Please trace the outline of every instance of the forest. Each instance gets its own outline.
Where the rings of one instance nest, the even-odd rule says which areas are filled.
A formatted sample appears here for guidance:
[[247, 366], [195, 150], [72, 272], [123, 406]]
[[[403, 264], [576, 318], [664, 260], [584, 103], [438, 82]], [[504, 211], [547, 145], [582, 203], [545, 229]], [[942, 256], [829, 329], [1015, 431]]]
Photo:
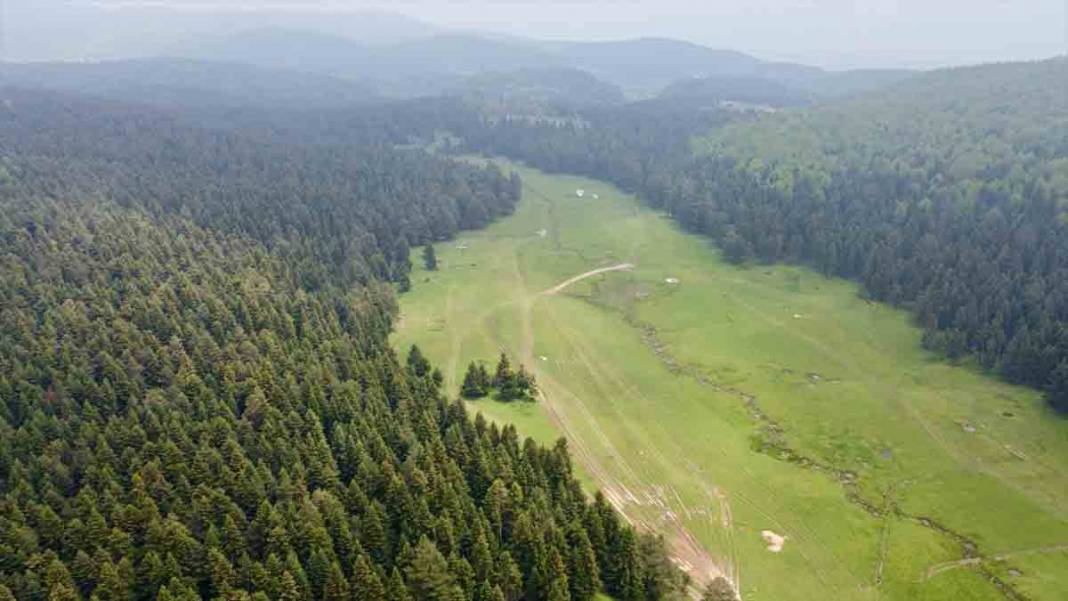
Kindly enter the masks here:
[[[42, 92], [12, 91], [6, 94], [0, 123], [6, 172], [26, 186], [38, 186], [51, 193], [67, 187], [80, 195], [105, 196], [124, 206], [137, 206], [158, 214], [181, 214], [202, 225], [252, 237], [276, 252], [292, 257], [305, 286], [317, 287], [329, 284], [366, 283], [375, 278], [406, 283], [409, 247], [450, 237], [460, 229], [481, 227], [495, 217], [510, 213], [518, 197], [518, 183], [491, 168], [435, 159], [423, 152], [396, 152], [378, 136], [365, 144], [354, 134], [351, 142], [315, 144], [295, 142], [280, 134], [200, 128], [172, 115]], [[361, 132], [375, 127], [363, 121]]]
[[294, 142], [268, 131], [210, 130], [152, 109], [49, 93], [3, 90], [0, 98], [0, 440], [0, 600], [192, 601], [200, 599], [446, 601], [588, 600], [603, 591], [622, 601], [672, 599], [687, 586], [658, 538], [632, 530], [600, 494], [588, 499], [575, 477], [564, 441], [549, 449], [519, 438], [513, 427], [490, 424], [445, 395], [439, 374], [416, 350], [399, 357], [386, 341], [396, 315], [395, 290], [407, 286], [410, 249], [509, 214], [518, 198], [517, 176], [359, 139], [346, 145]]
[[472, 148], [514, 157], [551, 171], [570, 171], [607, 179], [671, 214], [684, 228], [710, 236], [732, 262], [789, 262], [807, 264], [828, 274], [858, 280], [870, 298], [908, 308], [926, 332], [924, 344], [952, 360], [970, 360], [1010, 381], [1043, 390], [1054, 408], [1068, 412], [1068, 167], [1068, 59], [941, 70], [852, 98], [800, 110], [757, 117], [714, 111], [695, 116], [662, 101], [633, 108], [583, 112], [584, 125], [529, 124], [520, 121], [472, 123], [465, 136]]
[[[451, 96], [308, 110], [263, 74], [264, 102], [228, 87], [174, 94], [170, 70], [143, 103], [127, 104], [128, 88], [97, 89], [78, 72], [66, 92], [0, 88], [0, 462], [0, 601], [366, 600], [371, 601], [587, 601], [604, 592], [619, 601], [682, 599], [690, 583], [669, 559], [664, 540], [631, 528], [602, 495], [583, 492], [563, 439], [550, 448], [520, 438], [515, 428], [472, 416], [417, 346], [398, 355], [388, 338], [397, 320], [397, 296], [411, 288], [411, 249], [421, 247], [427, 271], [439, 268], [433, 244], [512, 214], [522, 194], [519, 175], [447, 155], [472, 151], [509, 156], [551, 172], [581, 173], [610, 181], [714, 242], [733, 263], [797, 263], [861, 283], [865, 297], [906, 308], [925, 332], [922, 342], [935, 352], [1045, 392], [1052, 407], [1068, 413], [1068, 99], [1068, 60], [935, 71], [844, 99], [790, 111], [740, 111], [719, 105], [724, 87], [783, 105], [809, 103], [814, 97], [738, 78], [691, 80], [649, 101], [621, 103], [618, 89], [570, 70], [485, 74]], [[494, 371], [472, 362], [459, 392], [465, 397], [534, 402], [539, 390], [532, 372], [502, 354]], [[312, 77], [308, 97], [331, 99], [339, 82]], [[732, 598], [720, 580], [707, 598]], [[584, 86], [590, 98], [567, 98], [573, 85]]]

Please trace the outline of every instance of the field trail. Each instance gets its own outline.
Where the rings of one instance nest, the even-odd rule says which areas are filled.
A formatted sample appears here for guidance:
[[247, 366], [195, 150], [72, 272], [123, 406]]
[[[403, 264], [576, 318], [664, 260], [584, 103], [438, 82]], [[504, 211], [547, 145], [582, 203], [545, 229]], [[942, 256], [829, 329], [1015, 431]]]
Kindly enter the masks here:
[[573, 284], [588, 278], [604, 273], [618, 271], [631, 270], [636, 266], [630, 263], [624, 263], [592, 270], [571, 278], [541, 293], [546, 296], [551, 296], [556, 294]]
[[[920, 337], [901, 315], [857, 299], [856, 288], [798, 268], [727, 266], [703, 239], [689, 237], [629, 198], [574, 202], [573, 190], [597, 188], [597, 183], [521, 169], [525, 199], [516, 214], [464, 239], [465, 249], [442, 248], [443, 270], [428, 273], [417, 266], [419, 285], [405, 296], [394, 340], [400, 348], [415, 343], [446, 371], [446, 389], [456, 390], [466, 364], [493, 360], [502, 350], [537, 375], [538, 403], [472, 402], [469, 407], [548, 446], [563, 436], [581, 481], [598, 491], [637, 530], [662, 535], [672, 562], [690, 575], [695, 600], [705, 584], [722, 575], [744, 599], [803, 601], [829, 595], [844, 601], [971, 598], [1044, 601], [1063, 599], [1068, 586], [1068, 511], [1065, 431], [1033, 409], [1035, 396], [955, 367], [939, 365], [919, 349]], [[978, 433], [964, 434], [960, 423], [976, 424]], [[998, 503], [975, 503], [976, 490]], [[974, 540], [1002, 553], [983, 553]]]
[[[553, 296], [575, 283], [600, 274], [633, 269], [634, 263], [623, 263], [591, 270], [570, 278], [536, 295], [529, 294], [517, 255], [512, 262], [512, 274], [518, 291], [521, 335], [519, 353], [523, 362], [534, 366], [540, 385], [539, 400], [550, 420], [564, 436], [576, 460], [598, 484], [606, 498], [629, 522], [640, 530], [664, 535], [672, 561], [689, 575], [693, 583], [690, 594], [697, 599], [705, 586], [718, 576], [733, 581], [736, 576], [725, 570], [686, 526], [654, 484], [657, 480], [625, 460], [625, 454], [618, 450], [580, 396], [537, 367], [534, 355], [535, 331], [532, 312], [534, 304], [539, 297]], [[591, 354], [581, 341], [567, 335], [566, 329], [560, 328], [600, 389], [632, 395], [636, 392], [617, 376], [613, 377], [609, 366], [594, 364]], [[649, 455], [655, 462], [669, 461], [657, 449], [649, 447]], [[678, 512], [689, 512], [688, 508], [678, 499]], [[613, 466], [606, 466], [602, 457], [607, 456], [612, 460]], [[582, 436], [582, 429], [590, 432], [593, 436]], [[579, 414], [571, 417], [569, 411]]]
[[[1068, 552], [1068, 544], [1054, 545], [1031, 549], [1027, 549], [996, 554], [986, 559], [996, 561], [1003, 561], [1015, 557], [1036, 554], [1046, 554]], [[924, 579], [928, 580], [936, 576], [945, 572], [960, 568], [979, 565], [985, 560], [981, 557], [975, 557], [942, 563], [929, 567]]]
[[[540, 401], [554, 425], [564, 434], [577, 461], [598, 484], [606, 498], [629, 522], [640, 530], [662, 534], [666, 540], [672, 561], [690, 576], [692, 583], [690, 594], [697, 599], [707, 584], [719, 576], [736, 583], [737, 573], [716, 560], [683, 522], [679, 515], [691, 512], [672, 487], [674, 499], [668, 499], [655, 476], [626, 460], [626, 455], [618, 450], [581, 397], [540, 370], [536, 370], [541, 386]], [[567, 329], [560, 327], [559, 332], [563, 334], [596, 387], [609, 396], [640, 396], [640, 392], [614, 372], [613, 366], [599, 362], [584, 341], [570, 334]], [[525, 294], [521, 304], [522, 322], [521, 355], [524, 361], [536, 366], [533, 350], [535, 332], [532, 322], [533, 299]], [[636, 266], [632, 263], [620, 264], [591, 270], [570, 278], [538, 295], [542, 297], [555, 295], [574, 283], [604, 273], [629, 270]], [[671, 461], [654, 446], [644, 446], [650, 461], [663, 464]], [[516, 260], [515, 276], [520, 287], [526, 288]], [[591, 432], [593, 436], [583, 436], [577, 425]], [[608, 455], [613, 466], [606, 466], [601, 458]], [[579, 414], [573, 418], [568, 415], [568, 409]], [[601, 452], [593, 452], [591, 445], [596, 446]]]

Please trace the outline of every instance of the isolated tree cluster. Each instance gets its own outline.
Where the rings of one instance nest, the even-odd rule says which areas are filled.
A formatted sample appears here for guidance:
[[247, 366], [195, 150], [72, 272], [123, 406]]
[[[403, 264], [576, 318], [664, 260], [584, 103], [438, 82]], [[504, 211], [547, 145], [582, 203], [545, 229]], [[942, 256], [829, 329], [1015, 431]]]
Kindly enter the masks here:
[[527, 400], [533, 400], [536, 396], [538, 391], [535, 377], [521, 363], [517, 369], [513, 369], [510, 361], [506, 354], [502, 353], [500, 357], [494, 374], [491, 376], [483, 364], [476, 362], [470, 363], [461, 386], [461, 393], [464, 398], [471, 399], [483, 398], [489, 395], [493, 395], [500, 401]]

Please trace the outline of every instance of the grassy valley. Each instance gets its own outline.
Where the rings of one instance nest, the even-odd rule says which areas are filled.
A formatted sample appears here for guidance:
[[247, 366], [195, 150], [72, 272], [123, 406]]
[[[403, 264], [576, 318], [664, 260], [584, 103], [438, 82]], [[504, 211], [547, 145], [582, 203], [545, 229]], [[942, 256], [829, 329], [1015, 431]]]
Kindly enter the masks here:
[[[799, 268], [778, 266], [735, 267], [721, 260], [707, 241], [680, 232], [670, 221], [606, 184], [575, 177], [550, 176], [523, 167], [524, 195], [516, 214], [486, 229], [438, 246], [440, 271], [413, 270], [413, 290], [401, 298], [401, 320], [392, 339], [400, 349], [415, 343], [445, 372], [446, 388], [454, 394], [469, 360], [492, 362], [503, 349], [536, 373], [543, 393], [539, 403], [473, 402], [473, 409], [547, 443], [564, 434], [589, 489], [599, 488], [635, 524], [664, 534], [678, 562], [700, 583], [721, 572], [737, 583], [743, 599], [1058, 599], [1068, 587], [1068, 425], [1053, 417], [1036, 392], [1003, 384], [965, 365], [952, 366], [921, 349], [921, 333], [903, 312], [861, 299], [854, 285]], [[610, 266], [614, 269], [558, 286], [582, 274]]]

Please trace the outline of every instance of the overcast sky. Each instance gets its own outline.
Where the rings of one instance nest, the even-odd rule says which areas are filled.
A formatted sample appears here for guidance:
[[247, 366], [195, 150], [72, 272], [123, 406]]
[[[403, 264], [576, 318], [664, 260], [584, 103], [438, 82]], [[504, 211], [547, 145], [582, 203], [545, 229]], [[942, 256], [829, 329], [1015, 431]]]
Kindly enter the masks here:
[[180, 8], [184, 11], [209, 12], [223, 9], [317, 12], [374, 10], [396, 12], [440, 26], [493, 31], [524, 36], [559, 39], [607, 39], [648, 36], [681, 38], [715, 47], [737, 49], [768, 59], [792, 60], [834, 68], [874, 66], [922, 67], [1047, 57], [1066, 52], [1068, 0], [570, 0], [394, 0], [390, 2], [353, 0], [156, 0], [137, 2], [116, 0], [7, 0], [8, 28], [19, 27], [18, 17], [32, 11], [65, 10], [88, 5], [154, 4]]

